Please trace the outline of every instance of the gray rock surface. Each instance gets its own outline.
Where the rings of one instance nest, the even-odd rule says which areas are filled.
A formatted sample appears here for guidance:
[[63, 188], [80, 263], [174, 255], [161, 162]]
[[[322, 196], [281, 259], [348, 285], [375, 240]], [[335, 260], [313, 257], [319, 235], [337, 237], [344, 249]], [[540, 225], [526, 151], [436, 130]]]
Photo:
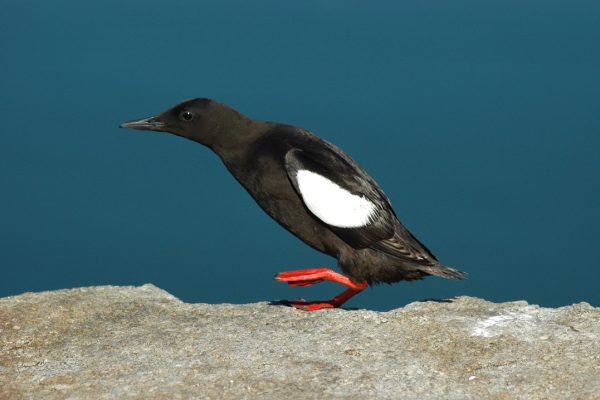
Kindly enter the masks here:
[[584, 303], [556, 309], [541, 308], [522, 301], [498, 304], [464, 296], [449, 302], [421, 302], [388, 312], [361, 310], [328, 310], [310, 313], [264, 303], [242, 305], [186, 304], [152, 285], [138, 287], [96, 287], [28, 294], [0, 299], [0, 399], [169, 399], [190, 398], [225, 399], [538, 399], [600, 399], [600, 309]]

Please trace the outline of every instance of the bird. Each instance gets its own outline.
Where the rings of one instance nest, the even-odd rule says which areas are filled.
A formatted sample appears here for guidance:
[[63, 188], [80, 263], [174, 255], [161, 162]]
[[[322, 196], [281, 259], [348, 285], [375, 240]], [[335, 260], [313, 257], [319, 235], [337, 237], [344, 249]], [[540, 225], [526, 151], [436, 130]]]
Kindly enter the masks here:
[[336, 259], [343, 274], [329, 268], [311, 268], [277, 273], [274, 279], [294, 287], [311, 285], [324, 281], [332, 281], [343, 285], [348, 289], [328, 300], [308, 301], [303, 300], [283, 301], [286, 305], [307, 311], [337, 308], [370, 285], [418, 280], [431, 276], [455, 279], [466, 278], [465, 272], [442, 265], [430, 250], [413, 235], [399, 220], [389, 199], [375, 180], [346, 153], [333, 144], [302, 128], [286, 124], [251, 119], [228, 105], [206, 98], [196, 98], [184, 101], [154, 116], [123, 123], [120, 128], [165, 132], [202, 144], [214, 152], [233, 176], [267, 214], [283, 227], [311, 247]]

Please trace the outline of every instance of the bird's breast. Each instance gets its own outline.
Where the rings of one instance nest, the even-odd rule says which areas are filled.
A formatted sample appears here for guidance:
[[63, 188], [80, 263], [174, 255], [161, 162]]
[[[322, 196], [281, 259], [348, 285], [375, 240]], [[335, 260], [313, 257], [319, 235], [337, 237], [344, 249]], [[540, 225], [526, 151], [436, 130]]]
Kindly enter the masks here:
[[[226, 165], [232, 174], [254, 199], [265, 212], [282, 226], [312, 247], [327, 254], [338, 257], [339, 253], [339, 247], [343, 245], [340, 239], [310, 213], [291, 183], [288, 176], [283, 163], [283, 156], [280, 161], [274, 156], [256, 154], [244, 162], [237, 161], [231, 165]], [[339, 246], [335, 244], [339, 242]]]

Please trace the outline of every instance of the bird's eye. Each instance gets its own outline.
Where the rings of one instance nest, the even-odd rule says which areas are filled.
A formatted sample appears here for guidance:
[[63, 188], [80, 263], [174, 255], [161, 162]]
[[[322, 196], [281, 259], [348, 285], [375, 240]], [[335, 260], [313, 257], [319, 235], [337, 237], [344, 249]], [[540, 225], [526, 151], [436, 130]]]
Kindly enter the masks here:
[[188, 111], [182, 111], [179, 116], [180, 120], [188, 122], [192, 120], [194, 118], [194, 114], [192, 112]]

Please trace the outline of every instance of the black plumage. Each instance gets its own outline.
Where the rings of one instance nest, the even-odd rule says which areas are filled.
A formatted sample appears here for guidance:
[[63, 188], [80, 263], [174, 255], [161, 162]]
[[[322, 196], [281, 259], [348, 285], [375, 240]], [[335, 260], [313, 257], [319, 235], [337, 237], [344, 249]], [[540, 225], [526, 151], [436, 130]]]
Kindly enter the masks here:
[[[451, 278], [464, 278], [463, 272], [441, 265], [433, 254], [406, 229], [397, 218], [389, 200], [377, 183], [353, 160], [339, 148], [303, 129], [288, 125], [253, 120], [225, 105], [209, 99], [194, 99], [182, 103], [156, 116], [123, 124], [124, 128], [164, 131], [196, 141], [212, 149], [221, 159], [231, 173], [255, 200], [262, 209], [280, 224], [313, 248], [337, 258], [341, 270], [349, 275], [352, 281], [364, 286], [354, 288], [355, 293], [368, 284], [420, 279], [429, 275]], [[310, 210], [299, 184], [299, 171], [308, 171], [340, 187], [344, 192], [359, 197], [369, 208], [368, 221], [362, 226], [343, 227], [329, 224]], [[284, 277], [280, 279], [294, 285], [306, 285], [328, 279], [345, 283], [322, 272], [311, 275], [295, 275], [313, 278], [288, 279]]]

